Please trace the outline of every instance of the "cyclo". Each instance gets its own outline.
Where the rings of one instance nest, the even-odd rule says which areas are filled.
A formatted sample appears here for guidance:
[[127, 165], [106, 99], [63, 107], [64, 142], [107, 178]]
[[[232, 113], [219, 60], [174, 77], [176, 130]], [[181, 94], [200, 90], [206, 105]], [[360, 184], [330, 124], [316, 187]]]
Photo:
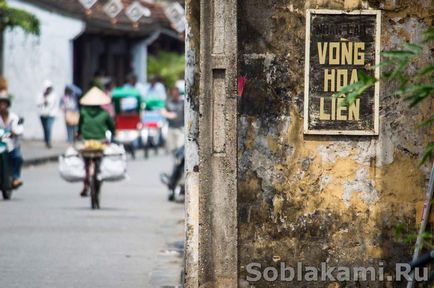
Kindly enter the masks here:
[[140, 136], [142, 128], [141, 120], [142, 108], [141, 95], [138, 90], [130, 88], [115, 88], [112, 93], [112, 99], [115, 110], [115, 128], [114, 141], [125, 146], [126, 150], [130, 152], [133, 158], [135, 158], [135, 151], [140, 145]]

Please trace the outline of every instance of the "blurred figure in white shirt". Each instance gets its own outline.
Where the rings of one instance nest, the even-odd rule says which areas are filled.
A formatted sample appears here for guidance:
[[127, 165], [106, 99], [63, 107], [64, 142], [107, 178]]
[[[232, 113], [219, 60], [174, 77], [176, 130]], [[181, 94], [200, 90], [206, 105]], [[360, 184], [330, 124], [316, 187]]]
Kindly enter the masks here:
[[51, 148], [51, 142], [52, 128], [55, 118], [57, 114], [59, 105], [58, 104], [58, 98], [55, 92], [54, 93], [53, 85], [51, 81], [47, 80], [44, 84], [43, 92], [38, 96], [37, 105], [39, 109], [39, 113], [44, 133], [44, 140], [47, 148]]
[[151, 80], [149, 84], [147, 85], [146, 90], [145, 100], [153, 99], [157, 99], [161, 100], [166, 101], [167, 95], [165, 86], [158, 80], [158, 77], [154, 76]]

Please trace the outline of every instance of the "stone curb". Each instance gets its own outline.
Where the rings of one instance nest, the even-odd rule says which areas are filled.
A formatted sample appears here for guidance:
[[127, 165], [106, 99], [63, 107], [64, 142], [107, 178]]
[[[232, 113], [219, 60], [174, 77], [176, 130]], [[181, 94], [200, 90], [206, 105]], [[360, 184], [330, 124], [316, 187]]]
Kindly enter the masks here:
[[24, 159], [23, 164], [23, 168], [27, 168], [27, 167], [43, 165], [48, 163], [57, 162], [58, 159], [60, 155], [49, 155], [49, 156], [38, 158], [28, 159]]

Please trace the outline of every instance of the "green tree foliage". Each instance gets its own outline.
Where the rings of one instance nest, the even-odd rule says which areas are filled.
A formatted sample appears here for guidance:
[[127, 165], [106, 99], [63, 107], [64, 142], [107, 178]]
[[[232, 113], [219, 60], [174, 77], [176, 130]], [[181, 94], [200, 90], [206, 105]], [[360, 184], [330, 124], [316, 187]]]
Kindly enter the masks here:
[[22, 10], [9, 7], [6, 2], [6, 0], [0, 0], [0, 23], [1, 31], [8, 27], [12, 29], [18, 27], [22, 28], [25, 32], [36, 35], [40, 35], [40, 23], [38, 19], [32, 14]]
[[[420, 56], [425, 47], [428, 47], [434, 40], [434, 28], [429, 28], [424, 34], [424, 40], [419, 44], [405, 44], [401, 50], [386, 51], [382, 52], [383, 60], [380, 65], [384, 71], [381, 75], [380, 79], [367, 75], [361, 71], [359, 74], [359, 81], [345, 87], [339, 92], [334, 95], [334, 97], [345, 96], [344, 105], [349, 105], [353, 103], [378, 81], [384, 81], [386, 82], [394, 80], [399, 82], [399, 89], [393, 94], [404, 98], [409, 103], [409, 107], [414, 107], [423, 103], [430, 105], [434, 98], [434, 64], [428, 63], [417, 69], [408, 69], [411, 64]], [[434, 141], [430, 141], [422, 158], [422, 163], [433, 159], [434, 147]], [[418, 128], [428, 126], [434, 124], [434, 111], [431, 116], [418, 125]]]
[[163, 51], [155, 55], [151, 55], [148, 60], [148, 75], [151, 77], [158, 76], [162, 77], [167, 87], [173, 87], [178, 79], [183, 78], [184, 71], [185, 67], [185, 58], [184, 54], [180, 54], [172, 52], [167, 52]]

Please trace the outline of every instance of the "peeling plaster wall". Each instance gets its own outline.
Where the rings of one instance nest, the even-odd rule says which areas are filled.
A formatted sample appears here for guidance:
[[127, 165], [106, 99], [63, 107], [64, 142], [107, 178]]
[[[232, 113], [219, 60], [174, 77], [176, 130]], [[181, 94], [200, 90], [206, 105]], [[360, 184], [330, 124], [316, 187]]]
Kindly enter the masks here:
[[[273, 266], [278, 267], [281, 261], [295, 267], [298, 261], [318, 268], [323, 261], [335, 266], [376, 266], [384, 260], [386, 272], [396, 263], [409, 260], [412, 248], [397, 241], [394, 237], [394, 229], [399, 222], [409, 229], [415, 229], [415, 203], [424, 199], [427, 183], [428, 167], [418, 168], [418, 158], [431, 136], [430, 130], [414, 129], [417, 123], [432, 112], [433, 106], [410, 110], [404, 100], [391, 96], [395, 84], [382, 85], [380, 99], [380, 137], [303, 136], [303, 103], [305, 24], [305, 9], [310, 8], [347, 9], [352, 8], [373, 8], [382, 10], [382, 28], [381, 45], [384, 50], [398, 47], [405, 41], [419, 41], [423, 30], [431, 24], [434, 7], [432, 0], [371, 1], [327, 0], [308, 1], [288, 0], [240, 0], [238, 14], [240, 74], [249, 78], [239, 105], [238, 144], [238, 202], [240, 287], [307, 287], [327, 287], [317, 283], [246, 282], [246, 265], [253, 262], [261, 263], [262, 267]], [[427, 49], [419, 62], [433, 62], [432, 52]], [[341, 284], [341, 287], [354, 287], [355, 283]], [[378, 282], [369, 287], [386, 287]], [[368, 287], [366, 283], [358, 283], [358, 287]]]

